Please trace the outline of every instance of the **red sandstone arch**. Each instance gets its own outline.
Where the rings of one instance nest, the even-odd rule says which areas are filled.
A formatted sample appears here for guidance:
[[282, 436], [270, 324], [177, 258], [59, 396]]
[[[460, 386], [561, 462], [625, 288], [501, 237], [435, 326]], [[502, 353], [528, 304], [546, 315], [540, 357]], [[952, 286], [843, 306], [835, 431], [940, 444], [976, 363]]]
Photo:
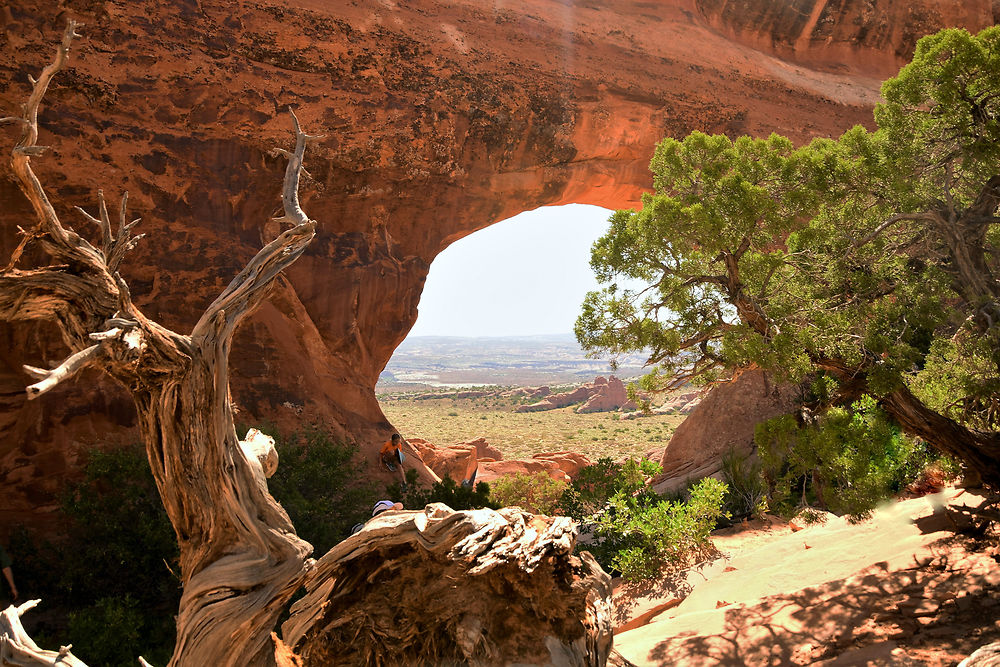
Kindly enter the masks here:
[[[305, 204], [319, 223], [317, 239], [251, 322], [238, 334], [232, 356], [234, 397], [246, 422], [267, 418], [285, 426], [318, 419], [365, 446], [375, 445], [389, 428], [373, 395], [377, 376], [415, 320], [417, 304], [429, 264], [446, 245], [479, 228], [537, 206], [578, 202], [617, 208], [633, 205], [651, 180], [645, 167], [657, 139], [698, 129], [731, 134], [781, 132], [802, 140], [868, 121], [879, 83], [905, 60], [914, 37], [951, 24], [977, 29], [994, 22], [991, 0], [892, 0], [878, 13], [860, 1], [797, 0], [786, 8], [818, 18], [811, 24], [757, 2], [754, 15], [739, 14], [724, 0], [626, 1], [431, 2], [278, 0], [272, 2], [66, 3], [14, 0], [0, 11], [0, 109], [21, 100], [26, 73], [38, 70], [68, 11], [87, 26], [67, 73], [46, 97], [40, 142], [55, 149], [35, 163], [61, 214], [92, 199], [96, 188], [124, 182], [145, 230], [159, 239], [136, 250], [126, 276], [143, 311], [176, 330], [188, 329], [208, 302], [276, 228], [256, 227], [277, 204], [269, 187], [280, 168], [263, 156], [286, 130], [277, 110], [292, 102], [306, 126], [327, 135], [307, 163], [315, 182], [303, 184]], [[61, 343], [44, 328], [0, 326], [0, 523], [51, 505], [81, 446], [129, 438], [132, 410], [124, 393], [104, 383], [85, 393], [68, 386], [39, 401], [24, 401], [22, 364], [62, 358]], [[29, 209], [6, 175], [0, 181], [0, 248], [7, 257], [17, 240], [12, 231]]]

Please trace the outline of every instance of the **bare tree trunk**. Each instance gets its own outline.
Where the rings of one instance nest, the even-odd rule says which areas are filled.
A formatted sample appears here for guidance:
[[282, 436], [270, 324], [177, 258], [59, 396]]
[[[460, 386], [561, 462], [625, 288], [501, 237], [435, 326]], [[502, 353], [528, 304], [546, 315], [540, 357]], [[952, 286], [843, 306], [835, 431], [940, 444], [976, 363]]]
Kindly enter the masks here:
[[995, 488], [1000, 488], [1000, 434], [971, 429], [927, 407], [904, 386], [881, 398], [880, 404], [907, 434], [919, 437], [940, 451], [964, 463], [968, 472]]
[[[295, 152], [283, 152], [289, 158], [282, 195], [285, 221], [294, 225], [258, 253], [206, 311], [190, 335], [177, 334], [145, 318], [132, 303], [126, 286], [115, 269], [138, 238], [132, 238], [123, 197], [117, 234], [113, 231], [102, 193], [97, 217], [88, 217], [100, 226], [103, 243], [100, 250], [61, 224], [29, 162], [44, 150], [37, 145], [37, 109], [52, 77], [65, 64], [76, 25], [69, 24], [55, 58], [35, 83], [23, 116], [3, 120], [20, 124], [23, 136], [13, 151], [12, 164], [18, 184], [39, 217], [40, 223], [28, 232], [0, 279], [0, 318], [8, 320], [55, 319], [72, 354], [54, 370], [25, 367], [38, 381], [27, 389], [33, 399], [87, 366], [98, 365], [132, 391], [139, 415], [141, 432], [161, 498], [178, 537], [184, 590], [177, 620], [177, 641], [170, 665], [253, 665], [273, 663], [273, 647], [269, 636], [281, 609], [301, 583], [310, 546], [297, 537], [285, 512], [268, 493], [261, 463], [244, 452], [234, 430], [228, 383], [228, 358], [234, 329], [257, 306], [278, 274], [301, 254], [314, 236], [315, 224], [300, 210], [297, 189], [307, 137], [296, 124]], [[49, 266], [30, 269], [16, 268], [25, 246], [37, 240], [53, 259]]]
[[[1000, 489], [1000, 433], [979, 430], [967, 427], [929, 408], [903, 384], [885, 396], [878, 397], [879, 404], [901, 428], [908, 435], [920, 438], [939, 451], [960, 461], [965, 465], [971, 479], [978, 475], [981, 481]], [[816, 365], [835, 376], [842, 385], [835, 402], [841, 404], [851, 403], [869, 390], [867, 375], [863, 370], [852, 368], [839, 360], [825, 357], [815, 361]]]

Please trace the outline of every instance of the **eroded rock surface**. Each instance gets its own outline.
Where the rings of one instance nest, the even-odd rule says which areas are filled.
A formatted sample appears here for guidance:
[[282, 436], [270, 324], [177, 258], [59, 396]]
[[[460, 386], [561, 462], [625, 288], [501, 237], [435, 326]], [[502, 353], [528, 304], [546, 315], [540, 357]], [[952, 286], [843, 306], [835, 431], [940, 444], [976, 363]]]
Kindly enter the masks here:
[[680, 488], [689, 480], [695, 480], [721, 472], [722, 458], [730, 449], [747, 456], [753, 451], [755, 426], [759, 423], [771, 418], [792, 412], [801, 404], [802, 392], [800, 386], [773, 382], [765, 372], [748, 370], [731, 382], [715, 385], [673, 433], [660, 460], [663, 470], [654, 481], [655, 491], [662, 493]]
[[[352, 3], [181, 0], [169, 3], [14, 0], [0, 8], [0, 109], [10, 110], [24, 98], [28, 73], [38, 73], [69, 15], [86, 25], [66, 71], [47, 96], [41, 115], [41, 143], [53, 148], [34, 165], [60, 213], [83, 234], [94, 234], [71, 210], [75, 204], [93, 209], [99, 187], [113, 200], [125, 188], [148, 236], [121, 269], [139, 306], [152, 318], [183, 332], [259, 246], [282, 228], [274, 220], [283, 163], [267, 155], [288, 133], [287, 105], [294, 105], [307, 131], [326, 135], [306, 160], [314, 180], [304, 185], [304, 207], [318, 222], [318, 237], [235, 341], [232, 356], [233, 400], [246, 424], [266, 419], [287, 427], [313, 422], [361, 445], [369, 462], [391, 429], [374, 398], [374, 382], [413, 324], [428, 267], [436, 255], [458, 238], [530, 208], [575, 202], [617, 207], [633, 206], [652, 180], [646, 168], [653, 146], [664, 135], [682, 136], [692, 130], [763, 135], [777, 130], [801, 141], [868, 122], [880, 81], [906, 61], [915, 36], [951, 24], [976, 30], [995, 21], [990, 0], [783, 3], [682, 0], [668, 4], [539, 0], [507, 3], [360, 0]], [[2, 325], [0, 331], [0, 517], [15, 522], [53, 505], [85, 446], [133, 439], [134, 412], [124, 392], [95, 375], [86, 375], [39, 401], [25, 402], [23, 363], [44, 367], [64, 357], [61, 340], [47, 327]], [[30, 225], [28, 205], [7, 177], [0, 179], [0, 256], [7, 258], [18, 240], [14, 225]], [[3, 127], [0, 141], [11, 146], [14, 132]]]

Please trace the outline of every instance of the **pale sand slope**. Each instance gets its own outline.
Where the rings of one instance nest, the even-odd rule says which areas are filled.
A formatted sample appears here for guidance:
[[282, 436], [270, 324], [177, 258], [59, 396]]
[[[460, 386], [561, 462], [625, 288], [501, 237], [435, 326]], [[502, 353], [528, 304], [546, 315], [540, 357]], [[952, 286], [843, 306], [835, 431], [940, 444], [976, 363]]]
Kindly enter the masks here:
[[654, 616], [648, 624], [615, 635], [615, 649], [637, 665], [776, 665], [799, 664], [855, 665], [952, 665], [981, 645], [1000, 638], [1000, 552], [994, 538], [973, 539], [953, 536], [949, 516], [961, 524], [965, 517], [945, 514], [947, 505], [979, 505], [983, 498], [963, 490], [948, 489], [936, 495], [897, 502], [879, 510], [871, 520], [853, 526], [841, 517], [794, 532], [786, 526], [774, 527], [769, 540], [756, 531], [747, 536], [733, 535], [716, 540], [729, 559], [702, 569], [702, 575], [688, 578], [694, 589], [681, 603]]

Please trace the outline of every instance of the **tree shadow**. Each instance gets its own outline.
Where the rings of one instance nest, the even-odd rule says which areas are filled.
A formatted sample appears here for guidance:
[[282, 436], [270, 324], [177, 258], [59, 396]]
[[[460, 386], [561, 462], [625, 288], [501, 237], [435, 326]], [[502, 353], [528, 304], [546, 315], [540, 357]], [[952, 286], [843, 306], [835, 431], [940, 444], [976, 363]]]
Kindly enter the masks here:
[[[892, 570], [882, 561], [851, 577], [791, 593], [769, 597], [752, 605], [725, 610], [722, 633], [696, 637], [690, 632], [660, 641], [650, 652], [647, 659], [657, 665], [791, 665], [834, 659], [853, 651], [880, 652], [872, 650], [879, 643], [885, 661], [877, 664], [908, 664], [906, 656], [890, 655], [892, 648], [953, 654], [957, 658], [967, 655], [983, 644], [1000, 637], [1000, 579], [989, 561], [998, 558], [996, 552], [984, 553], [964, 537], [949, 537], [933, 544], [929, 555], [902, 569]], [[957, 540], [962, 541], [969, 553], [956, 552], [949, 547]], [[856, 664], [843, 656], [838, 664]]]
[[[690, 594], [699, 579], [707, 581], [704, 571], [716, 564], [725, 556], [712, 545], [702, 552], [700, 561], [682, 569], [668, 570], [655, 579], [635, 581], [623, 581], [616, 593], [613, 614], [613, 625], [618, 628], [628, 623], [636, 627], [643, 624], [640, 620], [647, 620], [660, 613], [677, 605]], [[661, 604], [651, 606], [649, 610], [638, 616], [632, 615], [643, 601], [662, 599]]]

